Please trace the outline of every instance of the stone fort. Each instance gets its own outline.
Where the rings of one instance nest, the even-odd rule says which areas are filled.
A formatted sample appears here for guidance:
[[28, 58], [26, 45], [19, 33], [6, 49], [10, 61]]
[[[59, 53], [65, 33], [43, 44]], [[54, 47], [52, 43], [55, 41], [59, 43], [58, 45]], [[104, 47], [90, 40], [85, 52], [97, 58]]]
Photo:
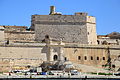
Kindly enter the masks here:
[[[84, 72], [90, 72], [100, 70], [97, 68], [104, 68], [101, 66], [111, 63], [111, 66], [114, 65], [116, 66], [115, 70], [117, 71], [120, 67], [120, 61], [119, 63], [120, 53], [120, 45], [116, 44], [116, 45], [108, 45], [99, 44], [97, 43], [96, 24], [95, 17], [91, 16], [88, 16], [88, 14], [79, 12], [75, 13], [75, 15], [62, 15], [61, 13], [55, 12], [55, 7], [51, 5], [50, 10], [50, 14], [48, 15], [32, 15], [31, 25], [31, 29], [26, 29], [26, 26], [0, 26], [0, 71], [9, 71], [13, 69], [22, 69], [26, 67], [27, 66], [39, 66], [42, 62], [47, 61], [51, 62], [58, 61], [70, 61], [75, 65], [76, 69], [79, 69]], [[91, 67], [89, 66], [94, 67], [92, 70], [92, 68], [86, 71], [86, 68]], [[108, 60], [111, 59], [111, 61]], [[93, 69], [96, 68], [96, 70]]]
[[38, 41], [43, 40], [45, 35], [48, 35], [55, 38], [59, 40], [62, 39], [62, 41], [67, 42], [73, 43], [88, 44], [93, 44], [93, 45], [97, 44], [96, 26], [96, 24], [95, 17], [90, 16], [89, 17], [87, 13], [82, 13], [78, 12], [74, 14], [76, 15], [63, 15], [59, 13], [55, 12], [55, 8], [56, 7], [52, 6], [51, 7], [50, 15], [32, 15], [32, 20], [31, 29], [35, 30], [35, 39]]

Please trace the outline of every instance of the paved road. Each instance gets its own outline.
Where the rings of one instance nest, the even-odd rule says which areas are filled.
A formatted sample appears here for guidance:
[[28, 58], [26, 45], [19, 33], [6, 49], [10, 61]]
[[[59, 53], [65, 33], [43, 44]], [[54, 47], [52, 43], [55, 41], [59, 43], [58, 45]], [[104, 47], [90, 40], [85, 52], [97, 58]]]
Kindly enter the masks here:
[[89, 74], [85, 75], [87, 74], [75, 75], [21, 75], [11, 74], [10, 76], [7, 74], [0, 74], [0, 78], [120, 78], [120, 76], [114, 76], [110, 75], [112, 76], [98, 75], [91, 75]]

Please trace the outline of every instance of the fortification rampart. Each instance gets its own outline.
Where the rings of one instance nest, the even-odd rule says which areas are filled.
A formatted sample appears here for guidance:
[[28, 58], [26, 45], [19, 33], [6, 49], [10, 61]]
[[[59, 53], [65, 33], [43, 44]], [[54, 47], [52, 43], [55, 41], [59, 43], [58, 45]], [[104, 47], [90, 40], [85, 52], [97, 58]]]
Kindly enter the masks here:
[[5, 31], [4, 36], [5, 34], [5, 40], [14, 41], [14, 42], [17, 41], [22, 41], [20, 42], [24, 41], [28, 42], [31, 41], [35, 41], [35, 35], [34, 31]]
[[[43, 61], [47, 61], [47, 49], [46, 44], [40, 43], [12, 43], [8, 45], [0, 45], [0, 51], [1, 49], [0, 56], [0, 61], [1, 65], [0, 68], [4, 70], [10, 70], [11, 66], [12, 68], [17, 66], [22, 67], [28, 66], [29, 65], [33, 66], [37, 66], [43, 62]], [[71, 44], [67, 44], [63, 47], [64, 57], [65, 59], [70, 61], [74, 63], [89, 65], [99, 67], [103, 67], [101, 66], [107, 64], [108, 56], [108, 49], [109, 47], [111, 57], [113, 61], [118, 58], [119, 54], [120, 56], [119, 49], [120, 51], [120, 46], [109, 46], [91, 45], [85, 45]], [[53, 58], [54, 54], [57, 54], [56, 50], [58, 46], [54, 46], [56, 47], [51, 47], [53, 53], [51, 57], [52, 58]]]

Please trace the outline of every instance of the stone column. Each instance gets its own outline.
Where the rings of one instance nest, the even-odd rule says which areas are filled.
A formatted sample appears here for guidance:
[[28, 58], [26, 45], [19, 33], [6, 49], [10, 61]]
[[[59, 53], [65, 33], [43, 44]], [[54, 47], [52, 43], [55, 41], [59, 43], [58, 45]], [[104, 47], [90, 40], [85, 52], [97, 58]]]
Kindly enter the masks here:
[[61, 47], [59, 47], [59, 51], [58, 56], [59, 54], [59, 60], [62, 61], [64, 60], [63, 48]]
[[48, 39], [46, 40], [47, 42], [46, 41], [47, 49], [47, 61], [53, 61], [53, 53], [52, 55], [53, 50], [51, 46], [52, 44], [52, 40]]
[[53, 61], [53, 53], [52, 55], [53, 50], [52, 47], [49, 47], [49, 50], [48, 55], [49, 53], [48, 58], [49, 56], [48, 61]]
[[63, 45], [65, 45], [61, 42], [63, 41], [61, 40], [58, 46], [59, 46], [59, 50], [58, 54], [59, 56], [59, 60], [62, 61], [64, 60], [64, 56]]

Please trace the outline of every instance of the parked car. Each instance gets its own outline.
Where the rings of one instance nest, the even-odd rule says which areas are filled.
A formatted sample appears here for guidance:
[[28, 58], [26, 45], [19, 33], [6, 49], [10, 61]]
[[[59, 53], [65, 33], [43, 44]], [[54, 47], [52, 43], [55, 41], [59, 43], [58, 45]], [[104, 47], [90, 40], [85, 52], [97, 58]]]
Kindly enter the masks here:
[[47, 73], [45, 72], [42, 72], [38, 73], [38, 75], [47, 75]]
[[54, 72], [53, 74], [51, 71], [47, 73], [49, 74], [47, 75], [54, 75]]
[[113, 73], [115, 74], [113, 75], [120, 76], [120, 73]]
[[76, 70], [72, 70], [70, 71], [71, 75], [78, 75], [78, 71]]

